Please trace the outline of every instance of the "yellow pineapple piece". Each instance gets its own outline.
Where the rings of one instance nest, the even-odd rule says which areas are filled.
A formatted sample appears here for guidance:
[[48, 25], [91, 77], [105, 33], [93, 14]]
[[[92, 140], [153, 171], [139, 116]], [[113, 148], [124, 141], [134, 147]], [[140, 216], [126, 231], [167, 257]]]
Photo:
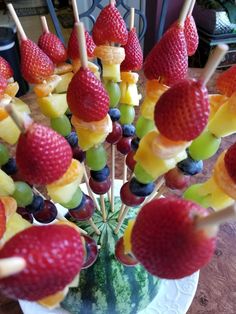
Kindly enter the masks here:
[[140, 110], [141, 115], [145, 118], [153, 121], [154, 119], [154, 111], [156, 103], [156, 101], [154, 101], [147, 96], [144, 99], [144, 100], [141, 105]]
[[228, 98], [224, 95], [218, 94], [213, 94], [209, 95], [210, 110], [209, 121], [213, 118], [218, 109], [226, 102]]
[[83, 175], [83, 168], [81, 164], [78, 160], [74, 159], [72, 159], [71, 163], [65, 174], [59, 179], [48, 186], [53, 187], [63, 187], [63, 186], [72, 182], [76, 180], [78, 180], [81, 182]]
[[199, 195], [205, 197], [205, 201], [209, 204], [209, 206], [216, 210], [218, 210], [222, 209], [231, 205], [236, 201], [230, 197], [219, 187], [214, 178], [215, 177], [211, 177], [210, 179], [203, 183], [201, 185], [199, 189]]
[[25, 103], [19, 98], [15, 97], [13, 97], [12, 100], [12, 104], [14, 109], [19, 113], [25, 113], [30, 114], [31, 112], [29, 106]]
[[14, 193], [15, 189], [15, 187], [13, 179], [3, 171], [0, 168], [0, 196], [5, 196], [12, 195]]
[[55, 88], [54, 92], [58, 94], [67, 92], [68, 86], [73, 76], [73, 73], [72, 72], [68, 72], [68, 73], [63, 74], [59, 77], [61, 77], [61, 81], [59, 82]]
[[53, 94], [45, 97], [39, 98], [38, 97], [37, 101], [39, 105], [41, 112], [46, 116], [50, 118], [55, 118], [59, 117], [65, 113], [68, 107], [67, 101], [66, 98], [66, 94]]
[[47, 96], [53, 92], [56, 87], [62, 79], [61, 76], [57, 75], [54, 75], [50, 76], [46, 81], [45, 79], [43, 83], [38, 84], [34, 86], [34, 91], [38, 98], [39, 97], [43, 97]]
[[134, 218], [133, 220], [129, 220], [127, 227], [124, 232], [123, 239], [124, 249], [124, 253], [127, 254], [132, 253], [132, 247], [131, 238], [133, 227], [135, 223], [135, 222]]
[[169, 87], [161, 83], [157, 80], [148, 80], [146, 84], [146, 95], [147, 95], [149, 99], [151, 99], [156, 102], [165, 91], [167, 91]]
[[139, 104], [140, 96], [138, 92], [137, 85], [133, 83], [131, 84], [130, 84], [123, 81], [120, 84], [121, 95], [120, 102], [121, 103], [130, 105], [134, 106], [138, 106]]
[[18, 128], [10, 116], [7, 116], [6, 118], [0, 121], [0, 138], [2, 139], [9, 144], [13, 145], [14, 144], [17, 142], [20, 135], [20, 132]]
[[112, 130], [112, 123], [109, 115], [108, 114], [105, 118], [100, 121], [86, 122], [83, 121], [74, 116], [72, 116], [71, 122], [74, 127], [76, 131], [78, 136], [79, 146], [85, 151], [94, 146], [99, 144], [103, 142], [107, 136]]
[[171, 169], [174, 168], [176, 163], [174, 158], [172, 158], [164, 160], [159, 157], [154, 155], [152, 148], [152, 144], [156, 137], [158, 133], [154, 131], [148, 133], [140, 140], [139, 147], [134, 156], [135, 160], [140, 163], [140, 164], [149, 175], [155, 178], [156, 178], [162, 175]]
[[234, 102], [234, 97], [230, 96], [232, 97], [218, 109], [215, 114], [209, 122], [208, 127], [209, 131], [217, 137], [224, 137], [232, 134], [236, 132], [236, 99]]
[[12, 97], [15, 97], [17, 93], [19, 90], [19, 86], [18, 82], [12, 82], [14, 83], [10, 83], [8, 84], [6, 90], [5, 88], [5, 93]]
[[15, 235], [23, 230], [32, 226], [28, 221], [21, 217], [22, 216], [17, 213], [15, 213], [9, 217], [7, 221], [6, 228], [6, 232], [4, 233], [3, 240], [4, 242], [7, 241]]

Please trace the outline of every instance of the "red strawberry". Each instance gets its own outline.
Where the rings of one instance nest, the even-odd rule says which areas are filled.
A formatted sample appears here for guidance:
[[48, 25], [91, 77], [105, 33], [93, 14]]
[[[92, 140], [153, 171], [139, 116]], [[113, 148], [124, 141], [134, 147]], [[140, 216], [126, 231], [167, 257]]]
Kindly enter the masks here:
[[121, 64], [121, 70], [124, 71], [132, 71], [139, 70], [142, 68], [143, 60], [143, 56], [142, 49], [139, 42], [136, 32], [136, 28], [133, 28], [128, 34], [128, 40], [125, 46], [124, 45], [125, 53], [125, 59]]
[[10, 65], [4, 58], [0, 56], [0, 75], [7, 79], [11, 78], [12, 76], [13, 78], [13, 71]]
[[188, 58], [187, 51], [186, 42], [183, 29], [178, 26], [174, 25], [167, 31], [161, 39], [154, 47], [148, 55], [144, 63], [144, 73], [147, 79], [151, 80], [154, 79], [158, 79], [161, 77], [163, 83], [167, 85], [171, 85], [182, 79], [186, 78], [188, 67]]
[[236, 65], [235, 65], [223, 72], [218, 76], [216, 83], [216, 85], [221, 94], [228, 96], [226, 97], [230, 97], [236, 90]]
[[52, 75], [54, 71], [54, 66], [52, 62], [48, 56], [32, 41], [28, 39], [22, 41], [20, 46], [21, 62], [21, 70], [22, 74], [26, 81], [33, 84], [41, 83], [42, 81]]
[[33, 226], [22, 231], [9, 240], [0, 251], [0, 258], [6, 258], [15, 256], [24, 258], [26, 262], [26, 268], [18, 274], [10, 276], [0, 280], [0, 288], [3, 293], [9, 297], [15, 299], [23, 299], [33, 301], [39, 300], [62, 290], [69, 284], [79, 272], [82, 266], [84, 255], [84, 250], [79, 233], [73, 228], [64, 224], [57, 225], [38, 226]]
[[194, 80], [183, 80], [173, 86], [161, 96], [155, 107], [154, 117], [156, 126], [162, 135], [173, 141], [190, 141], [197, 137], [203, 130], [205, 128], [208, 121], [209, 113], [209, 106], [208, 93], [206, 87], [201, 84], [201, 82]]
[[40, 124], [34, 123], [27, 129], [27, 132], [21, 135], [18, 142], [16, 153], [16, 159], [19, 170], [24, 179], [31, 184], [47, 185], [59, 179], [67, 170], [72, 160], [72, 152], [69, 144], [63, 137], [51, 129]]
[[230, 175], [231, 179], [236, 183], [236, 143], [234, 143], [227, 151], [224, 158], [225, 166], [229, 175]]
[[6, 217], [4, 204], [1, 201], [0, 199], [0, 240], [4, 234], [6, 230]]
[[186, 41], [187, 46], [187, 50], [188, 56], [190, 56], [194, 55], [197, 49], [199, 41], [199, 38], [195, 21], [192, 15], [191, 15], [186, 18], [184, 26], [184, 33]]
[[[80, 59], [79, 44], [77, 37], [77, 24], [75, 23], [74, 27], [71, 33], [68, 43], [67, 51], [68, 55], [69, 58], [73, 60], [78, 59]], [[85, 37], [87, 50], [87, 54], [89, 58], [93, 58], [94, 56], [94, 50], [96, 46], [90, 34], [85, 30]]]
[[93, 28], [93, 39], [96, 45], [103, 45], [109, 43], [114, 43], [124, 45], [127, 43], [128, 37], [128, 33], [125, 22], [119, 12], [115, 5], [111, 4], [103, 9], [100, 13]]
[[73, 77], [69, 85], [67, 92], [67, 101], [72, 114], [82, 120], [87, 122], [96, 121], [102, 120], [107, 114], [109, 109], [109, 97], [107, 93], [102, 84], [89, 69], [80, 68], [80, 69]]
[[142, 208], [138, 215], [132, 231], [131, 239], [132, 243], [132, 252], [140, 263], [145, 267], [148, 272], [161, 278], [174, 279], [182, 278], [193, 273], [206, 264], [212, 256], [215, 248], [215, 238], [208, 238], [202, 230], [197, 230], [195, 226], [196, 216], [203, 216], [207, 215], [207, 210], [192, 202], [181, 199], [173, 198], [162, 198], [150, 202]]
[[2, 95], [3, 96], [5, 90], [7, 86], [7, 79], [0, 74], [0, 99]]
[[44, 32], [40, 37], [38, 43], [38, 45], [51, 60], [56, 64], [61, 63], [66, 61], [67, 57], [67, 52], [65, 47], [58, 37], [54, 34], [50, 32]]

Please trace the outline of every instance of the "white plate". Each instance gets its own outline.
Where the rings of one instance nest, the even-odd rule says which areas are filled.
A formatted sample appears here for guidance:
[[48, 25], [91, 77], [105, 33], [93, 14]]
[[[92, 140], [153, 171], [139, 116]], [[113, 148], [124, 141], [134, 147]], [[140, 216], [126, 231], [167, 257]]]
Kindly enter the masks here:
[[[189, 308], [191, 304], [195, 294], [197, 287], [199, 276], [199, 272], [197, 272], [192, 275], [188, 277], [184, 278], [180, 280], [162, 280], [158, 294], [145, 310], [138, 313], [140, 314], [185, 314]], [[60, 308], [49, 311], [49, 310], [45, 308], [34, 302], [19, 300], [20, 305], [24, 314], [70, 314], [69, 312], [64, 310]], [[119, 195], [119, 191], [122, 184], [122, 180], [116, 180], [115, 189], [115, 195]], [[86, 188], [84, 184], [81, 186], [82, 190], [86, 192]], [[58, 209], [64, 209], [59, 206]], [[80, 314], [86, 314], [85, 312]]]

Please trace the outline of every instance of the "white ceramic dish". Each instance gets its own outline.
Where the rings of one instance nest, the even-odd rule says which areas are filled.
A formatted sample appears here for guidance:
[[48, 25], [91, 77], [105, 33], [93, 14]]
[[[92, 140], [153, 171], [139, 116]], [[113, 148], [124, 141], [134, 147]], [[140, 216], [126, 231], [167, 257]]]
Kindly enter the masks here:
[[[192, 275], [188, 277], [184, 278], [180, 280], [162, 280], [160, 288], [157, 295], [154, 299], [145, 310], [138, 313], [141, 314], [185, 314], [189, 308], [191, 304], [195, 294], [197, 287], [199, 276], [199, 272], [197, 272]], [[24, 314], [70, 314], [69, 312], [64, 310], [61, 308], [55, 309], [50, 311], [36, 303], [32, 302], [24, 301], [20, 300], [19, 302], [21, 307]], [[119, 191], [122, 184], [122, 180], [116, 180], [115, 185], [115, 195], [119, 195]], [[59, 205], [58, 209], [63, 215], [67, 211], [63, 207]], [[82, 190], [86, 193], [86, 187], [83, 183], [81, 186]], [[86, 314], [85, 312], [80, 314]]]

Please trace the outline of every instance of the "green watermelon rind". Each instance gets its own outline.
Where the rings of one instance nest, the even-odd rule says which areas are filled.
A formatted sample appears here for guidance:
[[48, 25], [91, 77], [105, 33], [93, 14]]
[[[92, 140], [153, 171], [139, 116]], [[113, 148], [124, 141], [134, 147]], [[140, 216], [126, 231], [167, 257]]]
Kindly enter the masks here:
[[[130, 209], [118, 235], [115, 235], [113, 231], [117, 224], [117, 218], [119, 213], [120, 203], [120, 197], [115, 197], [115, 210], [113, 213], [109, 212], [108, 216], [108, 221], [105, 225], [102, 220], [101, 213], [97, 212], [93, 215], [93, 220], [102, 232], [100, 236], [95, 235], [93, 230], [88, 223], [76, 223], [82, 228], [88, 232], [97, 242], [101, 247], [98, 258], [94, 265], [87, 269], [81, 271], [79, 287], [69, 289], [67, 296], [61, 305], [64, 308], [72, 314], [125, 314], [135, 314], [144, 309], [148, 306], [157, 294], [160, 286], [160, 279], [149, 274], [145, 270], [140, 264], [133, 267], [126, 267], [116, 260], [114, 253], [115, 244], [119, 237], [123, 235], [124, 230], [126, 227], [129, 219], [136, 217], [138, 208], [130, 208]], [[109, 211], [110, 204], [107, 200], [105, 203], [107, 212]]]

